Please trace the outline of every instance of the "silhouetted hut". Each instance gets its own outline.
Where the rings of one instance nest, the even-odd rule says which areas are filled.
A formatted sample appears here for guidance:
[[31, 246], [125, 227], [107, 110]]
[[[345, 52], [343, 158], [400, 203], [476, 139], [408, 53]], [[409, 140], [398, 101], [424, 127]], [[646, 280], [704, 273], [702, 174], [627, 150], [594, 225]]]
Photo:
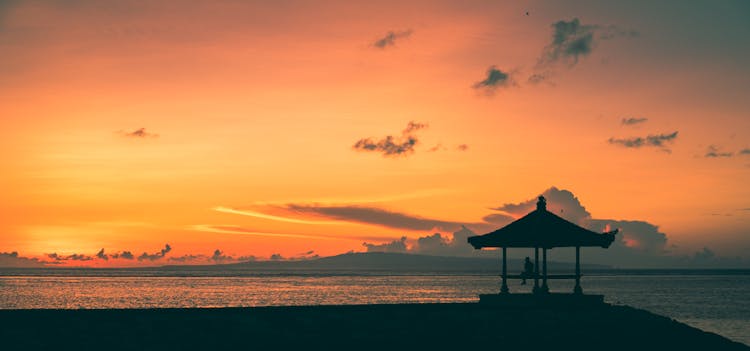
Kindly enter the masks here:
[[[534, 287], [534, 293], [549, 293], [547, 279], [576, 279], [574, 293], [581, 294], [582, 290], [580, 284], [580, 247], [598, 247], [607, 248], [611, 245], [618, 230], [602, 233], [597, 233], [581, 227], [547, 211], [545, 198], [540, 195], [536, 210], [517, 220], [495, 231], [483, 235], [468, 237], [468, 242], [476, 249], [491, 247], [502, 248], [502, 282], [501, 293], [508, 293], [507, 278], [524, 278], [522, 275], [508, 275], [506, 265], [506, 248], [535, 248]], [[547, 275], [547, 250], [557, 247], [576, 247], [576, 254], [575, 275]], [[543, 281], [541, 288], [539, 284], [539, 251], [541, 247], [543, 254], [543, 271], [541, 277]]]

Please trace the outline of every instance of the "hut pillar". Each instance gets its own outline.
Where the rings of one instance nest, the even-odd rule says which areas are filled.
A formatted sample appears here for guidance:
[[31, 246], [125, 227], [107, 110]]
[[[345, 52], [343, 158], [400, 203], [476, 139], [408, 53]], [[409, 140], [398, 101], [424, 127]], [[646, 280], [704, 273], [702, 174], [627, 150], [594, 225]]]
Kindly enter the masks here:
[[508, 294], [509, 290], [507, 284], [507, 260], [506, 253], [507, 249], [506, 247], [502, 247], [502, 277], [501, 294]]
[[533, 293], [538, 293], [539, 291], [539, 248], [535, 246], [535, 251], [534, 272], [534, 282]]
[[542, 250], [543, 254], [543, 281], [541, 289], [542, 294], [543, 293], [547, 293], [549, 292], [549, 288], [547, 282], [547, 248], [543, 248]]
[[582, 294], [582, 289], [580, 283], [581, 274], [580, 271], [580, 246], [576, 246], [576, 255], [575, 276], [575, 282], [574, 293], [577, 294]]

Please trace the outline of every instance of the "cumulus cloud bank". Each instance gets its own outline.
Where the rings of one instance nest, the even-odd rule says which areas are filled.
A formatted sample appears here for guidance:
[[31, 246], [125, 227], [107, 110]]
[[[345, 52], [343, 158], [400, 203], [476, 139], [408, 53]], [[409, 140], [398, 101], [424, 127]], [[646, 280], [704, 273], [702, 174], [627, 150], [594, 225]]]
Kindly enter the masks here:
[[467, 238], [477, 234], [464, 226], [463, 226], [449, 237], [440, 233], [436, 233], [420, 237], [409, 246], [408, 239], [404, 236], [399, 239], [379, 244], [374, 244], [366, 242], [362, 245], [370, 252], [411, 253], [416, 254], [440, 256], [494, 256], [493, 253], [486, 251], [475, 251], [467, 242]]
[[404, 236], [399, 239], [388, 242], [379, 244], [375, 244], [364, 242], [363, 245], [367, 250], [367, 252], [376, 252], [399, 253], [404, 253], [408, 251], [406, 243], [407, 237]]
[[149, 261], [153, 261], [158, 260], [164, 257], [168, 253], [172, 250], [171, 246], [169, 244], [165, 244], [165, 247], [158, 252], [151, 254], [146, 253], [148, 252], [144, 252], [139, 256], [138, 257], [138, 261], [149, 260]]
[[127, 260], [132, 260], [136, 257], [129, 251], [123, 251], [113, 254], [111, 254], [110, 257], [117, 259], [119, 258]]
[[[574, 194], [567, 190], [551, 187], [540, 194], [547, 198], [547, 206], [548, 210], [569, 221], [596, 232], [602, 232], [614, 229], [620, 229], [612, 245], [608, 250], [594, 249], [586, 249], [585, 257], [596, 263], [627, 266], [640, 265], [674, 265], [679, 258], [669, 256], [667, 235], [661, 231], [657, 225], [641, 220], [624, 220], [600, 218], [594, 218]], [[516, 216], [521, 216], [535, 208], [536, 197], [532, 197], [526, 201], [518, 203], [509, 203], [499, 206], [493, 209]], [[565, 249], [556, 250], [566, 255]]]
[[48, 262], [43, 261], [37, 258], [30, 258], [21, 256], [15, 251], [11, 252], [0, 252], [0, 267], [27, 268], [34, 268], [45, 267]]
[[[63, 255], [56, 253], [49, 253], [44, 255], [45, 259], [24, 257], [19, 255], [18, 252], [0, 252], [0, 267], [48, 267], [51, 265], [62, 265], [69, 261], [91, 262], [93, 261], [128, 260], [134, 260], [137, 258], [129, 251], [123, 251], [110, 254], [106, 253], [103, 247], [95, 255], [77, 254]], [[257, 258], [251, 255], [243, 256], [234, 256], [226, 254], [221, 249], [216, 249], [212, 255], [198, 254], [185, 254], [181, 256], [173, 257], [169, 257], [166, 261], [184, 264], [216, 264], [238, 262], [255, 261]], [[145, 253], [137, 257], [138, 261], [158, 261], [164, 258], [168, 253], [172, 251], [172, 247], [168, 243], [164, 248], [159, 251], [152, 254]], [[289, 258], [291, 260], [299, 260], [316, 258], [319, 256], [311, 250]]]

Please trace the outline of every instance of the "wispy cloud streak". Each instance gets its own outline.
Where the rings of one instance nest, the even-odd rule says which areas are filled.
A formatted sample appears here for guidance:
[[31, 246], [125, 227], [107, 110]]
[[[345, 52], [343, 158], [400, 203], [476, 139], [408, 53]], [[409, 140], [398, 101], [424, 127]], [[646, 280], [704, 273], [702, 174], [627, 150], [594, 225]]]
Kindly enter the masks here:
[[379, 49], [384, 49], [390, 47], [395, 46], [397, 40], [400, 39], [409, 37], [413, 32], [411, 29], [403, 31], [390, 31], [383, 37], [377, 40], [373, 44], [373, 46]]
[[617, 138], [612, 137], [608, 141], [610, 144], [622, 146], [628, 148], [655, 147], [661, 148], [665, 151], [669, 152], [672, 151], [665, 146], [669, 143], [673, 143], [678, 135], [678, 131], [667, 134], [663, 134], [649, 135], [645, 137]]
[[632, 117], [628, 118], [624, 118], [620, 121], [622, 125], [631, 126], [635, 125], [642, 124], [648, 121], [648, 118], [639, 118]]
[[125, 131], [118, 131], [119, 134], [125, 137], [136, 138], [158, 138], [159, 134], [152, 133], [147, 131], [146, 128], [139, 128], [137, 129], [129, 132]]
[[311, 224], [320, 225], [324, 224], [328, 225], [333, 224], [337, 224], [337, 222], [327, 221], [317, 221], [285, 217], [268, 214], [250, 210], [243, 210], [224, 207], [216, 207], [212, 210], [219, 212], [225, 213], [236, 214], [246, 216], [277, 221], [293, 223], [304, 224]]
[[730, 157], [734, 156], [732, 152], [728, 152], [722, 151], [717, 146], [713, 145], [709, 145], [706, 152], [704, 156], [707, 158], [715, 158]]

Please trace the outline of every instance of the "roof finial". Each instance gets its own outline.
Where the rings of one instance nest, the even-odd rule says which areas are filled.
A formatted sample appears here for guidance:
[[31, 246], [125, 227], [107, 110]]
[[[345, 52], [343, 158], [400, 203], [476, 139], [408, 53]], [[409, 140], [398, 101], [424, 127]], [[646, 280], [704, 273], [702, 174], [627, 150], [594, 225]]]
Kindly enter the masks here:
[[537, 204], [537, 209], [538, 211], [542, 211], [542, 210], [546, 211], [546, 198], [545, 200], [544, 196], [539, 196]]

